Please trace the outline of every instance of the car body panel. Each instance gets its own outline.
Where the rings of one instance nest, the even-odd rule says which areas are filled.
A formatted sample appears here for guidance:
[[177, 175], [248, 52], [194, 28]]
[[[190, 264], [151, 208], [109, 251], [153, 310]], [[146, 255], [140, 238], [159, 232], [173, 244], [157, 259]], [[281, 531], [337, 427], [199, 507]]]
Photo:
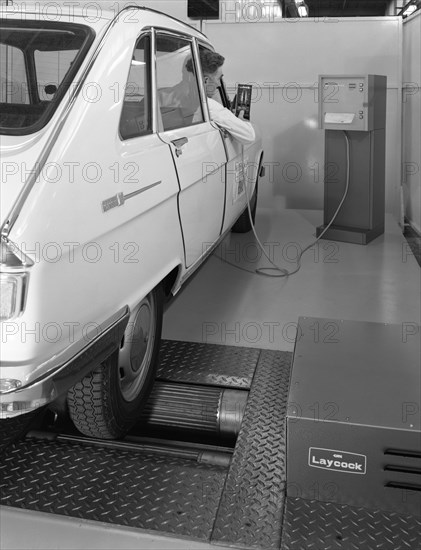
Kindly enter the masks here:
[[[178, 155], [173, 151], [174, 161], [180, 182], [179, 209], [186, 252], [186, 267], [190, 267], [203, 256], [209, 244], [213, 244], [220, 236], [223, 222], [225, 193], [225, 165], [226, 159], [225, 152], [219, 131], [208, 122], [199, 125], [174, 130], [165, 133], [164, 139], [171, 141], [185, 137], [189, 141], [182, 147], [182, 153]], [[208, 216], [209, 212], [214, 212], [214, 216]]]

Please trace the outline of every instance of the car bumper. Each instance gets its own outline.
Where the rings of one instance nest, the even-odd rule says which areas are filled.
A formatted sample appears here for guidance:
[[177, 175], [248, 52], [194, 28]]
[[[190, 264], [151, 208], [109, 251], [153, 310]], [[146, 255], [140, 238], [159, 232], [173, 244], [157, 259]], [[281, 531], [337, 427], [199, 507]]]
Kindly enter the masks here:
[[[94, 369], [110, 355], [119, 345], [127, 325], [130, 314], [129, 308], [126, 306], [102, 324], [98, 336], [87, 345], [85, 340], [78, 341], [51, 360], [48, 371], [26, 386], [10, 392], [0, 393], [0, 419], [10, 418], [29, 413], [53, 401]], [[8, 364], [2, 364], [2, 369], [7, 369]]]

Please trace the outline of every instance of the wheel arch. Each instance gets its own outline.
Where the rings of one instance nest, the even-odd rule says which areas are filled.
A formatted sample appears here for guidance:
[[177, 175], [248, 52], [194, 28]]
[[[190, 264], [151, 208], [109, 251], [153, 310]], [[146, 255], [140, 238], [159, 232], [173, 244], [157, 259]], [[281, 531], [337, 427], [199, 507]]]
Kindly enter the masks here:
[[172, 269], [164, 278], [161, 282], [165, 298], [169, 298], [173, 294], [173, 290], [182, 273], [182, 268], [181, 264]]

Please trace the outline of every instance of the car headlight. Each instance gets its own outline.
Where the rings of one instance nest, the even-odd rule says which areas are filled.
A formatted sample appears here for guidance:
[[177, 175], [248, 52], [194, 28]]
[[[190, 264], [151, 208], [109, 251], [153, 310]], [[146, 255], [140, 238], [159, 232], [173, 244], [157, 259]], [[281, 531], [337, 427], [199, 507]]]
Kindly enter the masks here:
[[4, 273], [0, 273], [0, 320], [7, 320], [17, 316], [23, 311], [28, 277], [26, 273], [18, 273], [14, 274]]

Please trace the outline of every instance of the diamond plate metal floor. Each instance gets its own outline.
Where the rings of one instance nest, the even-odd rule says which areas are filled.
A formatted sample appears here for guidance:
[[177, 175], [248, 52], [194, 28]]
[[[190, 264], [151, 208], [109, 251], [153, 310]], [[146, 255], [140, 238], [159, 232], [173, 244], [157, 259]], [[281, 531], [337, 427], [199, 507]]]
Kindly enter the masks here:
[[417, 518], [379, 511], [307, 500], [299, 498], [288, 498], [286, 503], [281, 550], [421, 550], [421, 518]]
[[222, 491], [227, 472], [225, 468], [200, 464], [193, 461], [154, 454], [58, 442], [27, 440], [15, 444], [2, 456], [0, 468], [0, 503], [4, 505], [151, 530], [208, 541], [212, 531], [215, 513]]
[[280, 548], [283, 506], [286, 477], [285, 450], [285, 420], [291, 363], [291, 353], [264, 350], [261, 354], [235, 449], [232, 463], [227, 479], [216, 521], [212, 541], [216, 543], [258, 548]]
[[190, 459], [167, 456], [144, 451], [116, 449], [96, 445], [71, 443], [64, 441], [26, 440], [14, 443], [0, 458], [0, 504], [10, 506], [121, 525], [209, 542], [219, 541], [262, 548], [279, 546], [283, 502], [282, 489], [285, 478], [285, 450], [284, 427], [291, 354], [254, 349], [164, 341], [161, 352], [161, 364], [157, 379], [169, 381], [211, 385], [226, 388], [251, 388], [242, 426], [230, 469], [198, 463]]
[[194, 384], [200, 384], [241, 389], [250, 389], [252, 381], [261, 350], [257, 349], [240, 347], [167, 340], [162, 340], [160, 351], [160, 364], [157, 375], [157, 380]]

